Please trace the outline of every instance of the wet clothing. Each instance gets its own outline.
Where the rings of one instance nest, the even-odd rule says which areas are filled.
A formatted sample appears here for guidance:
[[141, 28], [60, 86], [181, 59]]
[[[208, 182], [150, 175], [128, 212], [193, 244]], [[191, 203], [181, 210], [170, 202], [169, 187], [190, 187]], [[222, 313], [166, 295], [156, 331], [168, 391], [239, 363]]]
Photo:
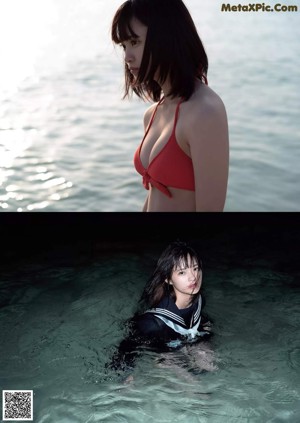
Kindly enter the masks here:
[[144, 168], [140, 156], [142, 147], [145, 139], [153, 123], [158, 107], [163, 102], [163, 98], [157, 105], [153, 113], [149, 124], [143, 139], [134, 156], [134, 164], [137, 172], [141, 174], [143, 178], [143, 184], [145, 189], [149, 190], [149, 184], [155, 187], [168, 197], [172, 197], [168, 187], [192, 191], [195, 191], [194, 171], [191, 158], [184, 152], [177, 142], [175, 133], [180, 109], [181, 101], [178, 103], [175, 114], [173, 129], [170, 137], [167, 143], [149, 164], [147, 168]]
[[129, 335], [121, 342], [108, 367], [118, 370], [125, 370], [133, 366], [136, 358], [140, 351], [146, 349], [158, 352], [168, 352], [181, 347], [187, 343], [193, 343], [208, 338], [211, 334], [210, 330], [206, 330], [206, 326], [209, 325], [208, 319], [202, 315], [203, 300], [200, 294], [196, 300], [189, 308], [179, 310], [171, 296], [163, 298], [156, 308], [150, 309], [142, 314], [134, 316], [129, 325]]
[[202, 298], [200, 294], [197, 301], [195, 301], [190, 307], [183, 309], [179, 309], [176, 305], [172, 297], [165, 297], [155, 308], [147, 310], [137, 321], [137, 327], [142, 334], [149, 336], [163, 338], [166, 343], [180, 337], [188, 341], [192, 341], [202, 334], [199, 332], [201, 320]]

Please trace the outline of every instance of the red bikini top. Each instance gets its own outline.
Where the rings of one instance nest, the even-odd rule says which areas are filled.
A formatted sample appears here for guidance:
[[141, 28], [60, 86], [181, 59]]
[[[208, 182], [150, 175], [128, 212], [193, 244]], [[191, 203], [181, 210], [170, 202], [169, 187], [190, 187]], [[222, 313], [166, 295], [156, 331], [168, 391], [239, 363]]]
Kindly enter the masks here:
[[140, 159], [140, 155], [143, 143], [152, 125], [158, 106], [163, 102], [163, 97], [157, 105], [153, 113], [149, 124], [142, 141], [135, 153], [134, 158], [134, 164], [137, 172], [141, 174], [143, 178], [143, 184], [145, 189], [149, 190], [149, 184], [155, 187], [170, 198], [172, 197], [168, 187], [172, 187], [185, 190], [195, 191], [195, 187], [193, 166], [191, 158], [186, 154], [178, 144], [176, 138], [175, 133], [181, 101], [177, 105], [172, 133], [168, 141], [162, 149], [149, 164], [145, 169]]

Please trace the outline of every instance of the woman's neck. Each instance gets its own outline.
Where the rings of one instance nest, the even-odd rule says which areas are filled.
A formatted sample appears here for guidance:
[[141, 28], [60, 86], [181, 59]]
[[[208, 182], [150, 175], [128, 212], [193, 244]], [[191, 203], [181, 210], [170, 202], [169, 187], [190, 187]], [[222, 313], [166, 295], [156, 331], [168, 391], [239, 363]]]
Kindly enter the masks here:
[[170, 93], [172, 88], [168, 77], [165, 82], [162, 84], [160, 84], [163, 94], [163, 99], [164, 97], [163, 103], [166, 107], [171, 106], [175, 104], [177, 105], [180, 99], [179, 97], [175, 97], [169, 96]]
[[184, 309], [190, 307], [191, 303], [192, 305], [192, 301], [193, 297], [191, 296], [186, 296], [186, 298], [184, 297], [177, 297], [175, 303], [178, 309]]

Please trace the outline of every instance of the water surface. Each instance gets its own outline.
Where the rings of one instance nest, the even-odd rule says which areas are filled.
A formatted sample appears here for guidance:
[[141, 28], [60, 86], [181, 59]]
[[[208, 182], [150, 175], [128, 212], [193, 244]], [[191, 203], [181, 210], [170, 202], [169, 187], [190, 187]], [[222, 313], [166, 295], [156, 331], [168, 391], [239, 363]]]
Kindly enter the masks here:
[[[0, 43], [2, 62], [0, 75], [0, 211], [140, 211], [146, 195], [139, 176], [133, 168], [133, 154], [143, 135], [142, 116], [148, 105], [136, 99], [122, 101], [123, 78], [121, 50], [113, 48], [109, 34], [111, 19], [121, 1], [84, 0], [43, 0], [43, 5], [36, 0], [15, 0], [1, 5]], [[299, 13], [221, 12], [221, 2], [208, 0], [185, 0], [195, 21], [209, 58], [209, 84], [223, 99], [228, 113], [231, 153], [228, 192], [226, 211], [300, 211], [299, 168], [299, 72]]]
[[[300, 416], [300, 355], [299, 332], [300, 314], [299, 268], [297, 264], [297, 253], [291, 245], [295, 237], [280, 225], [275, 231], [245, 224], [241, 231], [224, 227], [220, 231], [202, 230], [200, 235], [198, 226], [187, 238], [202, 251], [204, 266], [203, 294], [206, 299], [205, 312], [212, 318], [214, 335], [209, 348], [213, 351], [213, 362], [217, 368], [213, 371], [195, 372], [186, 355], [186, 362], [179, 353], [173, 357], [168, 366], [158, 365], [159, 353], [145, 352], [136, 362], [132, 384], [123, 384], [124, 377], [105, 367], [126, 332], [124, 323], [134, 312], [143, 287], [160, 253], [170, 240], [158, 233], [147, 241], [141, 236], [131, 241], [120, 235], [118, 242], [97, 235], [92, 243], [79, 237], [76, 244], [57, 239], [57, 243], [40, 249], [22, 258], [13, 257], [1, 271], [0, 346], [0, 389], [34, 389], [34, 421], [38, 423], [101, 422], [203, 422], [218, 423], [247, 422], [251, 423], [282, 422], [297, 423]], [[198, 369], [207, 356], [207, 349], [197, 343]]]

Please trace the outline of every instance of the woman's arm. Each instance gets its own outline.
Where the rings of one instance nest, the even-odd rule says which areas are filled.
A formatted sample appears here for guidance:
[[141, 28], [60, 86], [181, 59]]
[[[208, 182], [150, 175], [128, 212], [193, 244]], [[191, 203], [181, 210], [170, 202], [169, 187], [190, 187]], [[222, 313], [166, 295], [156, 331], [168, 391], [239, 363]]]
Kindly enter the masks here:
[[198, 107], [194, 107], [193, 111], [190, 115], [189, 124], [187, 127], [187, 137], [194, 169], [195, 183], [196, 211], [218, 212], [223, 211], [225, 204], [227, 188], [229, 167], [229, 143], [227, 114], [223, 103], [217, 95], [214, 94], [207, 97]]
[[148, 195], [147, 195], [143, 208], [144, 209], [141, 211], [146, 212], [148, 211]]
[[125, 372], [133, 369], [137, 358], [142, 351], [143, 348], [150, 348], [156, 350], [164, 350], [163, 346], [164, 338], [163, 336], [164, 332], [164, 325], [160, 319], [157, 319], [154, 315], [147, 313], [133, 318], [130, 324], [130, 328], [128, 336], [121, 341], [108, 363], [106, 363], [105, 367], [118, 372]]

